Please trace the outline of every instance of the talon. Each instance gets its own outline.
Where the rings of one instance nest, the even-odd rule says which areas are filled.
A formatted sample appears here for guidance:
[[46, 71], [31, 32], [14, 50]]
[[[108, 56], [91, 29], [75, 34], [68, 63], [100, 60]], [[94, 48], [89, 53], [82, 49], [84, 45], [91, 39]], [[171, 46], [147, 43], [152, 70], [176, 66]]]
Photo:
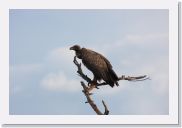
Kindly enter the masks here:
[[88, 86], [91, 86], [92, 84], [92, 82], [88, 82]]
[[93, 93], [88, 93], [89, 95], [93, 95]]
[[90, 86], [96, 86], [97, 84], [97, 82], [93, 81], [92, 81], [87, 84]]
[[97, 89], [99, 89], [97, 85], [94, 87]]

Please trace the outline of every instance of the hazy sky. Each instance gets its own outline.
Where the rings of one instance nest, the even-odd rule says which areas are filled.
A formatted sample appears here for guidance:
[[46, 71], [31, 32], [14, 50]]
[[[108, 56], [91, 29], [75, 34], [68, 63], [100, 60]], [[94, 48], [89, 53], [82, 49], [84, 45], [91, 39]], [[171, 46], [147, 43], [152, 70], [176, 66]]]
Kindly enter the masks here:
[[[10, 114], [23, 114], [27, 115], [36, 114], [85, 115], [95, 114], [88, 104], [85, 104], [86, 98], [82, 92], [82, 88], [80, 84], [81, 78], [76, 74], [77, 69], [73, 62], [74, 52], [69, 50], [69, 47], [75, 44], [79, 44], [80, 46], [92, 49], [106, 56], [112, 64], [114, 69], [118, 76], [125, 75], [135, 76], [140, 75], [146, 75], [150, 76], [151, 80], [137, 82], [119, 81], [120, 86], [112, 88], [109, 86], [100, 87], [100, 90], [94, 90], [93, 99], [101, 110], [104, 111], [101, 101], [102, 99], [106, 102], [111, 114], [115, 115], [156, 114], [168, 114], [169, 108], [169, 91], [168, 87], [169, 85], [168, 78], [169, 72], [168, 70], [169, 66], [168, 62], [169, 50], [168, 43], [169, 45], [168, 10], [158, 10], [153, 10], [10, 10], [10, 59]], [[92, 74], [87, 69], [83, 67], [84, 72], [92, 78]]]

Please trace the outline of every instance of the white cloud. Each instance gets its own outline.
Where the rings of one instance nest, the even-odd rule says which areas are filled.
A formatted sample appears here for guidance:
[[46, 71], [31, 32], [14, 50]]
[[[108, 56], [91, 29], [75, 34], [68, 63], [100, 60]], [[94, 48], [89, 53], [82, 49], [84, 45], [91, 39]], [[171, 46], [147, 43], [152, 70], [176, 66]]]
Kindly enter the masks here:
[[74, 79], [73, 77], [80, 77], [76, 75], [76, 67], [73, 63], [74, 52], [69, 50], [69, 48], [63, 47], [62, 48], [58, 48], [54, 49], [50, 52], [47, 54], [46, 59], [43, 64], [24, 64], [14, 65], [10, 66], [10, 77], [11, 81], [10, 92], [12, 93], [16, 93], [21, 92], [25, 90], [27, 85], [26, 82], [30, 83], [34, 82], [31, 79], [33, 75], [44, 72], [45, 74], [42, 78], [40, 74], [40, 78], [38, 85], [39, 83], [45, 89], [53, 91], [76, 91], [81, 90], [80, 87], [80, 81]]
[[[108, 44], [108, 48], [106, 51], [109, 52], [105, 54], [113, 54], [113, 48], [115, 53], [111, 56], [119, 58], [115, 60], [113, 59], [115, 63], [116, 67], [114, 67], [117, 73], [121, 74], [122, 73], [128, 73], [122, 75], [149, 75], [151, 79], [150, 81], [149, 81], [152, 86], [151, 90], [155, 93], [161, 94], [165, 94], [168, 93], [169, 81], [169, 76], [168, 78], [169, 73], [168, 54], [164, 53], [163, 52], [164, 48], [166, 51], [168, 48], [168, 34], [162, 33], [152, 33], [154, 34], [134, 35], [129, 34], [121, 41], [117, 41], [116, 43]], [[136, 53], [131, 54], [126, 51], [131, 51], [129, 45], [127, 44], [137, 45], [145, 48], [146, 45], [146, 49], [140, 53], [138, 53], [143, 55], [139, 58], [135, 57]], [[161, 52], [158, 50], [156, 55], [156, 48], [161, 50]], [[118, 53], [122, 53], [119, 55], [122, 57], [119, 57], [118, 56]], [[151, 50], [151, 52], [145, 52], [149, 50]], [[124, 85], [123, 90], [125, 86]]]
[[152, 60], [144, 64], [142, 64], [142, 66], [137, 69], [136, 72], [147, 73], [151, 79], [150, 82], [152, 86], [152, 91], [159, 94], [163, 94], [168, 93], [169, 89], [169, 67], [168, 58], [167, 56], [165, 57], [160, 58], [162, 57], [157, 58], [155, 61], [152, 61]]
[[80, 88], [81, 86], [79, 81], [77, 80], [69, 79], [63, 72], [60, 72], [56, 73], [50, 73], [45, 76], [41, 81], [41, 83], [42, 87], [48, 90], [55, 91], [67, 91], [69, 92], [78, 91], [82, 90]]
[[[50, 62], [54, 63], [55, 64], [59, 64], [60, 66], [70, 64], [72, 64], [73, 59], [75, 55], [75, 53], [73, 51], [69, 50], [69, 47], [63, 47], [54, 49], [49, 53], [48, 52], [48, 56], [46, 58], [47, 61]], [[61, 64], [63, 65], [60, 65]]]
[[95, 49], [99, 49], [104, 53], [109, 55], [108, 52], [110, 52], [110, 54], [113, 50], [115, 51], [119, 50], [120, 51], [127, 50], [126, 47], [129, 48], [129, 45], [148, 46], [156, 46], [156, 44], [159, 48], [159, 45], [166, 45], [164, 46], [168, 45], [168, 41], [169, 37], [168, 33], [154, 33], [138, 34], [132, 34], [128, 33], [128, 35], [127, 33], [124, 37], [122, 36], [121, 35], [122, 39], [120, 39], [114, 42], [108, 43], [101, 43], [101, 46], [98, 42], [97, 48], [96, 46]]
[[[62, 48], [57, 48], [50, 51], [46, 57], [46, 64], [50, 71], [46, 73], [42, 79], [40, 80], [41, 86], [45, 89], [52, 91], [68, 91], [66, 92], [80, 91], [81, 89], [80, 81], [75, 79], [80, 77], [78, 76], [77, 75], [77, 67], [74, 65], [73, 60], [73, 59], [75, 55], [74, 51], [69, 50], [69, 47], [60, 47]], [[57, 70], [54, 70], [55, 69]], [[77, 78], [74, 78], [75, 77]]]
[[30, 83], [32, 82], [29, 82], [34, 74], [37, 74], [42, 71], [43, 67], [43, 65], [41, 64], [19, 64], [17, 65], [10, 65], [10, 70], [9, 68], [10, 74], [10, 93], [14, 93], [13, 94], [22, 92], [28, 88], [28, 86], [27, 82]]
[[[135, 34], [136, 35], [128, 34], [125, 38], [125, 40], [130, 43], [137, 44], [142, 44], [140, 45], [145, 44], [149, 44], [149, 41], [154, 40], [168, 39], [168, 34], [162, 33], [152, 33], [150, 34], [145, 34], [141, 35], [137, 34], [139, 35]], [[157, 44], [161, 43], [165, 43], [167, 42], [162, 42], [156, 41], [158, 42], [152, 42], [153, 45], [157, 43]]]
[[[77, 69], [73, 62], [74, 56], [75, 56], [75, 52], [71, 50], [69, 50], [69, 47], [61, 47], [59, 48], [58, 48], [51, 50], [45, 58], [45, 64], [47, 67], [48, 68], [52, 71], [61, 71], [65, 73], [70, 75], [70, 77], [75, 74]], [[79, 58], [78, 61], [80, 61]]]
[[20, 64], [18, 65], [10, 65], [10, 72], [26, 73], [32, 73], [36, 71], [40, 71], [43, 65], [41, 64]]

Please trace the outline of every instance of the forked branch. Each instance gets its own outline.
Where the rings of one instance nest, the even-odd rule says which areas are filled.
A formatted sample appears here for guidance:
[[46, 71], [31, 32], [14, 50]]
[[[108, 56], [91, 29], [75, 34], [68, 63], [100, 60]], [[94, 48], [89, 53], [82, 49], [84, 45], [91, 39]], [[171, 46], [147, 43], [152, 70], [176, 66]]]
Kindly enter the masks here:
[[[103, 113], [99, 110], [97, 106], [91, 98], [90, 95], [93, 94], [89, 92], [95, 88], [99, 89], [98, 88], [98, 86], [106, 85], [108, 84], [104, 82], [102, 83], [96, 83], [96, 85], [91, 84], [90, 86], [86, 86], [83, 81], [82, 83], [81, 81], [82, 88], [83, 86], [83, 91], [82, 91], [86, 97], [87, 99], [88, 100], [84, 103], [89, 103], [93, 110], [99, 115], [108, 115], [109, 113], [109, 111], [104, 101], [102, 99], [102, 103], [105, 109], [105, 112]], [[75, 56], [73, 61], [76, 66], [77, 66], [78, 70], [77, 72], [79, 75], [81, 77], [90, 84], [92, 81], [88, 76], [84, 74], [81, 67], [81, 63], [78, 63], [77, 59], [76, 61], [76, 56]], [[145, 75], [141, 76], [133, 77], [128, 76], [127, 78], [125, 75], [121, 75], [123, 76], [119, 77], [118, 81], [121, 80], [136, 81], [141, 81], [149, 79], [151, 79]]]
[[84, 103], [89, 103], [93, 110], [99, 115], [108, 115], [109, 113], [109, 111], [104, 101], [102, 100], [103, 105], [105, 109], [105, 112], [103, 113], [99, 110], [97, 106], [91, 98], [90, 95], [91, 97], [91, 92], [90, 94], [87, 86], [86, 88], [86, 84], [85, 86], [84, 82], [81, 82], [82, 88], [83, 86], [83, 91], [82, 91], [85, 95], [87, 99], [87, 102]]

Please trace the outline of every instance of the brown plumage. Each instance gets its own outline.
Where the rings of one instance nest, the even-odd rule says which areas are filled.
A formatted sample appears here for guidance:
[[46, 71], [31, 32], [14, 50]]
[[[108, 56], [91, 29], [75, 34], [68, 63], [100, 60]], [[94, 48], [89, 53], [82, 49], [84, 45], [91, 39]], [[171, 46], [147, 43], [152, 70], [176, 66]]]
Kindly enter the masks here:
[[98, 79], [98, 81], [103, 80], [112, 87], [116, 84], [117, 86], [119, 85], [117, 81], [118, 81], [118, 77], [114, 71], [113, 72], [112, 66], [108, 60], [102, 55], [96, 52], [89, 49], [83, 48], [82, 48], [78, 45], [74, 45], [74, 46], [70, 48], [70, 50], [74, 50], [76, 54], [77, 57], [82, 60], [83, 64], [93, 73], [94, 77], [93, 82], [95, 82], [96, 83]]

